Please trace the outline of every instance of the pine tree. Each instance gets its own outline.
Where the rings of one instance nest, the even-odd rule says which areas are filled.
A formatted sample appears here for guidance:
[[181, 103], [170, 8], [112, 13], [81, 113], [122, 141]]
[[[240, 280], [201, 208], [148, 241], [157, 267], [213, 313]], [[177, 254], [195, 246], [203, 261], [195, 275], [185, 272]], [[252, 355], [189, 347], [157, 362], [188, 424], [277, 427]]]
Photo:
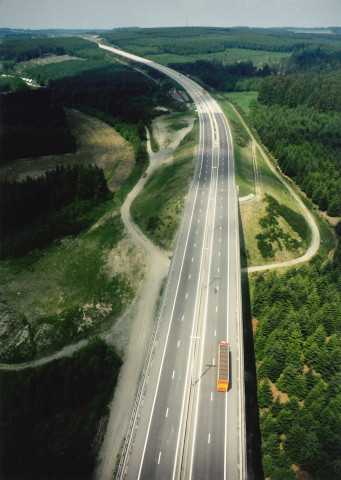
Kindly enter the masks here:
[[258, 404], [260, 408], [265, 408], [269, 407], [272, 403], [273, 397], [270, 385], [268, 378], [266, 378], [260, 387], [258, 391]]

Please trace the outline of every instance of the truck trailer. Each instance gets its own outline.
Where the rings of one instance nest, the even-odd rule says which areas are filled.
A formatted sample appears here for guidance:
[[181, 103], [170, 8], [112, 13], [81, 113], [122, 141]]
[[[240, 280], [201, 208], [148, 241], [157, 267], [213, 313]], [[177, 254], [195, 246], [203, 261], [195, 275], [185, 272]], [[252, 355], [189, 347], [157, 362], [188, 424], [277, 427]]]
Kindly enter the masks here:
[[217, 376], [217, 390], [225, 393], [228, 389], [229, 383], [229, 347], [228, 342], [219, 342], [218, 347], [218, 353]]

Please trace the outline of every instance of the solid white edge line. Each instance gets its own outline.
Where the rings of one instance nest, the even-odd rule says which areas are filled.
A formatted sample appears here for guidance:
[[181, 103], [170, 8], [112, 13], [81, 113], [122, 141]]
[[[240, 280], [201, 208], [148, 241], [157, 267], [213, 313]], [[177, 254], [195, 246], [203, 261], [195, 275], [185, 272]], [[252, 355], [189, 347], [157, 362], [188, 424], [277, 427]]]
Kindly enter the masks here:
[[[184, 261], [186, 254], [191, 228], [196, 201], [199, 186], [199, 182], [196, 187], [192, 209], [192, 212], [185, 245], [179, 276], [172, 309], [168, 329], [164, 349], [160, 366], [157, 384], [156, 386], [150, 417], [147, 430], [145, 442], [141, 459], [139, 472], [138, 475], [138, 480], [140, 479], [143, 466], [145, 453], [149, 436], [150, 429], [154, 411], [156, 400], [157, 395], [160, 382], [166, 350], [167, 348], [169, 335], [173, 320], [173, 316], [176, 302], [181, 279]], [[203, 159], [203, 151], [201, 157], [201, 163]]]
[[[185, 381], [185, 385], [189, 384], [188, 383], [189, 369], [191, 361], [189, 361], [192, 348], [193, 338], [198, 338], [193, 335], [194, 331], [195, 321], [194, 321], [197, 316], [198, 304], [198, 298], [200, 293], [199, 284], [201, 278], [201, 274], [203, 263], [204, 249], [201, 249], [200, 266], [199, 270], [196, 296], [195, 307], [192, 324], [192, 331], [187, 364], [186, 374]], [[175, 480], [175, 477], [177, 469], [178, 454], [180, 441], [180, 436], [181, 436], [184, 411], [186, 394], [188, 394], [185, 387], [184, 391], [181, 412], [179, 427], [178, 438], [176, 448], [176, 453], [174, 463], [173, 471], [172, 480]], [[207, 231], [207, 227], [209, 207], [209, 202], [207, 202], [206, 214], [204, 232], [203, 241], [204, 243], [204, 238]], [[211, 183], [210, 188], [211, 190]]]

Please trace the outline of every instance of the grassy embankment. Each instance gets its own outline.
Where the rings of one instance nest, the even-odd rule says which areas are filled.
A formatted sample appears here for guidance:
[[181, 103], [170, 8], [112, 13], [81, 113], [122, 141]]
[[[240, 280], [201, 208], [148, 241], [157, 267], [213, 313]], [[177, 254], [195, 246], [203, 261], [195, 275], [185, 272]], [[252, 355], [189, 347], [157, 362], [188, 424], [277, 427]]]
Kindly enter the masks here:
[[[321, 241], [318, 253], [323, 259], [327, 256], [331, 249], [333, 249], [335, 245], [335, 236], [332, 230], [317, 207], [299, 188], [296, 184], [287, 177], [286, 180], [294, 191], [310, 211], [314, 217], [320, 231]], [[230, 92], [226, 96], [241, 109], [244, 115], [244, 120], [246, 116], [246, 120], [250, 109], [250, 101], [257, 98], [257, 92]], [[274, 165], [277, 165], [275, 160], [263, 144], [263, 149]], [[257, 154], [260, 161], [264, 163], [264, 160], [259, 150]], [[260, 142], [260, 139], [257, 132], [253, 131], [256, 140]], [[287, 193], [289, 192], [285, 189]], [[310, 239], [309, 235], [308, 239]]]
[[[100, 205], [91, 212], [88, 224], [93, 226], [74, 237], [69, 237], [55, 242], [46, 249], [36, 250], [21, 258], [3, 261], [1, 265], [2, 274], [2, 306], [1, 323], [3, 327], [1, 355], [1, 362], [20, 362], [48, 354], [65, 345], [101, 331], [113, 323], [114, 319], [121, 315], [134, 296], [144, 271], [142, 256], [136, 248], [123, 234], [123, 227], [115, 200], [110, 200]], [[81, 146], [78, 154], [66, 156], [69, 162], [87, 162], [89, 158], [103, 164], [110, 184], [114, 187], [117, 175], [112, 178], [112, 167], [122, 172], [121, 182], [128, 176], [133, 159], [132, 148], [111, 128], [99, 121], [82, 114], [75, 114], [73, 118], [76, 137]], [[29, 174], [38, 175], [42, 167], [38, 160], [32, 160]], [[53, 167], [53, 157], [49, 157], [49, 167]], [[59, 162], [62, 156], [56, 156], [55, 161]], [[10, 328], [6, 320], [9, 317], [11, 321]], [[115, 150], [115, 136], [118, 142]], [[122, 256], [126, 258], [125, 262], [121, 261]], [[99, 142], [102, 146], [97, 149]]]
[[[133, 203], [131, 211], [134, 220], [145, 233], [157, 244], [167, 250], [172, 248], [180, 222], [189, 185], [193, 176], [194, 168], [195, 153], [198, 143], [199, 127], [196, 121], [193, 128], [185, 137], [179, 146], [173, 153], [173, 159], [172, 163], [161, 166], [153, 175]], [[163, 148], [170, 143], [172, 136], [171, 131], [178, 130], [180, 125], [185, 126], [183, 121], [179, 123], [179, 115], [173, 115], [169, 117], [169, 135], [164, 138]]]
[[[295, 200], [280, 181], [269, 168], [258, 149], [256, 151], [259, 176], [260, 196], [240, 204], [247, 260], [248, 266], [259, 265], [277, 261], [285, 261], [302, 255], [309, 245], [311, 237], [311, 232]], [[243, 130], [242, 138], [249, 137], [240, 120], [227, 101], [231, 100], [240, 108], [245, 118], [249, 110], [249, 102], [256, 97], [258, 92], [232, 92], [228, 94], [220, 95], [218, 99], [231, 124], [235, 147], [236, 181], [240, 188], [240, 197], [255, 193], [253, 172], [251, 160], [251, 142], [242, 148], [239, 144], [241, 135], [239, 131]], [[322, 240], [320, 250], [320, 254], [327, 254], [333, 244], [330, 231], [317, 212], [313, 213], [320, 228]], [[276, 221], [272, 223], [273, 203], [271, 199], [266, 200], [265, 193], [279, 202], [282, 207], [276, 209]], [[299, 189], [289, 181], [295, 191], [312, 211], [312, 203], [301, 195]], [[260, 235], [264, 238], [257, 239], [255, 235]], [[264, 249], [264, 239], [267, 244]], [[257, 134], [253, 132], [257, 140]], [[270, 248], [269, 243], [272, 247], [272, 253]]]

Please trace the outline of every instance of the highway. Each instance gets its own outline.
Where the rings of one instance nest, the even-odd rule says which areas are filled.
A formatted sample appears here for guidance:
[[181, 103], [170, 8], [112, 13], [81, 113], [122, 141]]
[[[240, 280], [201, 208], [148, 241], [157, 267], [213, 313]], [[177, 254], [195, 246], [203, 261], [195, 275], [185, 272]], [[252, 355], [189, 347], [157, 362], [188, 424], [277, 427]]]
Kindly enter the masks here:
[[[121, 462], [122, 467], [117, 478], [132, 480], [218, 479], [241, 480], [246, 478], [246, 466], [243, 351], [239, 249], [238, 197], [235, 182], [233, 149], [230, 131], [225, 117], [215, 100], [193, 81], [169, 68], [111, 47], [99, 44], [101, 48], [146, 64], [168, 75], [184, 87], [195, 102], [199, 117], [200, 133], [198, 156], [193, 180], [190, 186], [168, 278], [166, 293], [163, 299], [161, 316], [147, 384], [139, 408], [136, 427], [132, 435], [128, 450]], [[218, 341], [228, 341], [230, 346], [230, 386], [228, 393], [216, 392]]]

